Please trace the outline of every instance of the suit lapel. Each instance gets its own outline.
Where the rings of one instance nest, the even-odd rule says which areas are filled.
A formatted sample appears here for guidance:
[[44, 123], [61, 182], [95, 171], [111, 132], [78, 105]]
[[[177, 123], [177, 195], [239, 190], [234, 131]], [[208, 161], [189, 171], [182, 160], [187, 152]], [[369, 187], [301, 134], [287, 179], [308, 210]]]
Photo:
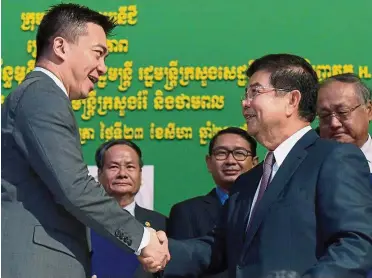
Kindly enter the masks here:
[[236, 207], [233, 211], [238, 212], [234, 216], [233, 222], [237, 226], [237, 230], [241, 236], [244, 242], [246, 235], [246, 228], [248, 220], [250, 210], [254, 197], [256, 191], [261, 177], [263, 172], [262, 162], [260, 164], [255, 167], [244, 175], [248, 175], [242, 181], [247, 183], [245, 186], [243, 191], [239, 193], [236, 202]]
[[277, 201], [279, 195], [283, 190], [299, 166], [306, 157], [308, 152], [305, 149], [311, 144], [313, 144], [316, 139], [319, 138], [313, 130], [311, 130], [302, 137], [295, 145], [284, 160], [267, 189], [264, 195], [258, 204], [255, 212], [252, 216], [251, 223], [249, 228], [246, 234], [246, 239], [243, 250], [246, 252], [252, 240], [263, 220], [265, 216], [268, 212], [272, 204]]
[[217, 195], [215, 187], [214, 189], [205, 196], [204, 196], [203, 200], [206, 205], [205, 204], [205, 208], [210, 216], [215, 220], [217, 218], [220, 208], [222, 208], [222, 205]]
[[141, 207], [136, 204], [135, 205], [135, 210], [134, 208], [135, 217], [138, 221], [144, 225], [145, 223], [148, 219], [146, 219], [145, 211]]

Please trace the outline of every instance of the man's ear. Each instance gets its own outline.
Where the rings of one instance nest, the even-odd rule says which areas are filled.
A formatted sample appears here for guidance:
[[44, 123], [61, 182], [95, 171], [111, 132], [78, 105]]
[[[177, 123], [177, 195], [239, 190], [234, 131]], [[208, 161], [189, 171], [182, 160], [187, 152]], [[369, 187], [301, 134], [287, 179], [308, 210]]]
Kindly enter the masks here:
[[372, 119], [372, 104], [371, 100], [368, 100], [366, 104], [366, 108], [368, 116], [369, 121], [371, 121]]
[[63, 61], [65, 60], [70, 48], [69, 44], [64, 38], [60, 37], [55, 37], [53, 41], [52, 48], [53, 53], [59, 58]]
[[287, 94], [286, 95], [287, 99], [288, 97], [288, 102], [286, 106], [286, 113], [288, 117], [290, 116], [297, 111], [298, 111], [301, 98], [301, 94], [300, 91], [296, 90], [294, 90]]

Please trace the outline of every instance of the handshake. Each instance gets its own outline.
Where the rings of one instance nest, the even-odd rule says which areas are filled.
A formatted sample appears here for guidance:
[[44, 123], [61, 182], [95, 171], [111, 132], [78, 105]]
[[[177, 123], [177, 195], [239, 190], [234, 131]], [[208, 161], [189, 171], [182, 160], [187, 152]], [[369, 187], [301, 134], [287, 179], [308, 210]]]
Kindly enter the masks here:
[[142, 265], [145, 271], [153, 273], [163, 270], [169, 261], [170, 259], [170, 255], [168, 247], [168, 239], [166, 235], [162, 230], [157, 232], [151, 228], [147, 228], [150, 233], [150, 240], [147, 246], [142, 249], [141, 253], [138, 257], [138, 259]]

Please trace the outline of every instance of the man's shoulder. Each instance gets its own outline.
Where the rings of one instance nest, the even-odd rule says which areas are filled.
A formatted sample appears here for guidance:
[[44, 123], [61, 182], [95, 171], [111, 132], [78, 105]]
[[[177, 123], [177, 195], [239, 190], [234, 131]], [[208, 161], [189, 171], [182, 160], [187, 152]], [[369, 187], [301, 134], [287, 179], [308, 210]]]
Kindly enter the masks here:
[[140, 213], [136, 213], [136, 217], [143, 225], [154, 228], [156, 230], [163, 230], [166, 228], [166, 224], [167, 218], [166, 216], [158, 212], [144, 208], [138, 205], [136, 205], [138, 211], [139, 209]]
[[152, 215], [156, 217], [162, 218], [166, 218], [166, 216], [156, 211], [147, 209], [140, 206], [137, 206], [141, 209], [147, 214]]
[[183, 208], [187, 208], [195, 206], [199, 206], [200, 204], [204, 203], [204, 201], [207, 197], [209, 195], [201, 195], [203, 196], [198, 196], [187, 199], [177, 203], [173, 205], [172, 209]]
[[161, 221], [166, 220], [167, 218], [166, 216], [156, 211], [147, 209], [142, 207], [138, 205], [137, 206], [140, 211], [141, 209], [143, 214], [150, 218]]
[[319, 159], [323, 156], [324, 159], [330, 156], [333, 156], [343, 152], [359, 154], [363, 154], [361, 150], [356, 145], [349, 143], [342, 143], [335, 140], [320, 138], [315, 142], [314, 146], [308, 151], [314, 155], [317, 155]]
[[[30, 100], [41, 99], [45, 97], [46, 95], [54, 97], [59, 99], [59, 98], [63, 97], [64, 92], [60, 89], [54, 81], [44, 73], [35, 71], [36, 72], [30, 72], [18, 87], [10, 93], [8, 97], [10, 97], [11, 101], [17, 101], [17, 102], [21, 101], [24, 103], [29, 103]], [[63, 94], [59, 94], [54, 92], [59, 92], [60, 90]]]

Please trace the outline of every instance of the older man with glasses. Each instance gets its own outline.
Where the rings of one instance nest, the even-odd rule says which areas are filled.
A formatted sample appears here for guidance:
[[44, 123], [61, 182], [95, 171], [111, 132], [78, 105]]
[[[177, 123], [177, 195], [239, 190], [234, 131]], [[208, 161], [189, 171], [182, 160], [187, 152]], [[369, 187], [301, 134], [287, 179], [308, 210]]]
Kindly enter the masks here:
[[[351, 73], [346, 73], [333, 76], [325, 80], [321, 85], [318, 93], [317, 108], [319, 119], [319, 129], [321, 137], [335, 140], [344, 143], [350, 143], [354, 144], [360, 148], [364, 154], [368, 162], [371, 174], [372, 172], [372, 141], [369, 132], [369, 123], [372, 118], [371, 93], [369, 89], [358, 77]], [[372, 278], [372, 269], [367, 277]], [[372, 183], [372, 173], [370, 177]]]
[[[304, 58], [290, 54], [268, 54], [254, 61], [247, 71], [249, 85], [245, 97], [242, 102], [242, 110], [248, 126], [248, 133], [268, 150], [264, 161], [249, 171], [239, 176], [230, 190], [228, 202], [222, 209], [221, 219], [216, 226], [206, 237], [184, 241], [169, 240], [169, 249], [172, 258], [164, 270], [165, 277], [192, 277], [228, 269], [229, 278], [255, 277], [266, 277], [273, 272], [280, 274], [282, 270], [313, 278], [327, 277], [338, 278], [365, 278], [372, 265], [372, 189], [369, 182], [370, 171], [362, 151], [353, 144], [340, 144], [332, 140], [322, 140], [310, 126], [316, 115], [316, 106], [318, 86], [318, 77], [312, 67]], [[141, 259], [147, 270], [154, 272], [150, 259]]]
[[346, 73], [330, 77], [321, 84], [318, 94], [317, 105], [317, 110], [319, 118], [320, 137], [331, 139], [344, 143], [350, 143], [354, 144], [360, 148], [368, 160], [371, 174], [372, 172], [372, 141], [369, 132], [369, 123], [372, 118], [372, 109], [370, 97], [371, 93], [367, 86], [356, 76], [350, 73]]

